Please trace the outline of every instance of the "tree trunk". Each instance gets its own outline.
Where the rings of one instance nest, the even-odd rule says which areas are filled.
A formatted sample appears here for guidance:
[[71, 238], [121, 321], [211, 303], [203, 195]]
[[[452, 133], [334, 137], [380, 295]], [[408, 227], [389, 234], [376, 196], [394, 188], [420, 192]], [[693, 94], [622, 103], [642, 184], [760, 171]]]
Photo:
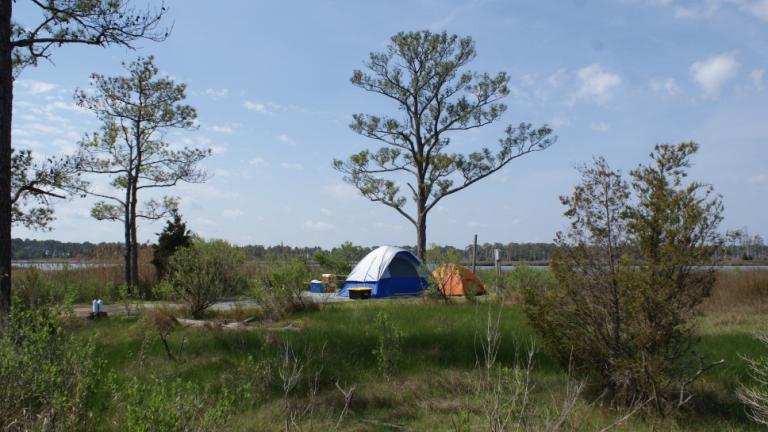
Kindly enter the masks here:
[[426, 229], [427, 213], [420, 204], [418, 212], [416, 229], [417, 233], [417, 254], [418, 258], [422, 261], [422, 264], [426, 264]]
[[[136, 206], [137, 206], [136, 186], [134, 184], [131, 208], [131, 258], [130, 262], [131, 268], [131, 277], [133, 285], [137, 287], [139, 286], [138, 273], [138, 251]], [[139, 293], [143, 299], [144, 297], [144, 291], [139, 287]]]
[[11, 28], [12, 0], [0, 0], [0, 318], [6, 316], [10, 310], [11, 302], [11, 224], [11, 144], [12, 106], [13, 94], [13, 72], [11, 40]]
[[134, 284], [132, 283], [131, 272], [132, 243], [131, 241], [132, 237], [131, 228], [132, 227], [130, 215], [130, 188], [126, 188], [126, 193], [124, 213], [124, 234], [125, 238], [124, 263], [124, 277], [126, 285], [128, 285], [129, 292], [135, 295], [134, 288]]
[[133, 286], [131, 282], [131, 267], [130, 263], [131, 259], [131, 234], [129, 213], [126, 208], [124, 226], [124, 240], [125, 244], [124, 251], [124, 278], [125, 284], [129, 286], [129, 291], [133, 293]]

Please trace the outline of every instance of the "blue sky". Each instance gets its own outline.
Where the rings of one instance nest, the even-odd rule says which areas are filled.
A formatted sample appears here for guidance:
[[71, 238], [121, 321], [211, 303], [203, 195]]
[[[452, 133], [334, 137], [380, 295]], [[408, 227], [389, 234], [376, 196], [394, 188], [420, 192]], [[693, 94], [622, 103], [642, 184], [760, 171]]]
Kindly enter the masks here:
[[[349, 130], [352, 113], [393, 114], [396, 108], [381, 98], [350, 85], [349, 78], [372, 51], [381, 51], [397, 31], [426, 29], [473, 36], [479, 54], [470, 69], [490, 73], [505, 71], [511, 76], [508, 110], [498, 124], [453, 137], [454, 151], [468, 152], [496, 143], [506, 125], [523, 121], [551, 126], [560, 139], [551, 149], [516, 160], [494, 176], [444, 200], [430, 213], [427, 242], [464, 246], [478, 233], [480, 242], [549, 241], [565, 224], [557, 196], [569, 193], [578, 178], [574, 166], [600, 154], [625, 172], [645, 161], [655, 143], [694, 140], [702, 146], [691, 171], [693, 178], [713, 184], [724, 200], [726, 210], [723, 228], [748, 227], [753, 234], [768, 235], [768, 82], [768, 0], [678, 0], [462, 1], [236, 1], [168, 0], [173, 33], [164, 43], [141, 42], [136, 52], [120, 48], [63, 47], [54, 54], [53, 61], [24, 71], [15, 85], [14, 145], [44, 155], [71, 152], [84, 133], [99, 128], [94, 116], [73, 106], [73, 89], [87, 87], [89, 73], [122, 74], [120, 62], [151, 54], [163, 72], [188, 85], [188, 102], [198, 109], [200, 128], [194, 132], [168, 135], [174, 144], [210, 147], [215, 154], [203, 163], [211, 176], [206, 184], [183, 185], [170, 192], [182, 197], [181, 209], [192, 230], [208, 238], [223, 238], [239, 244], [335, 245], [347, 240], [363, 245], [415, 243], [414, 228], [396, 212], [358, 196], [331, 167], [331, 160], [377, 145]], [[68, 241], [120, 241], [121, 229], [116, 223], [98, 222], [88, 216], [92, 200], [75, 199], [56, 204], [57, 219], [50, 233], [14, 228], [14, 237], [50, 238]], [[34, 15], [19, 1], [14, 12], [21, 23], [36, 23]], [[153, 241], [162, 224], [142, 224], [140, 238]]]

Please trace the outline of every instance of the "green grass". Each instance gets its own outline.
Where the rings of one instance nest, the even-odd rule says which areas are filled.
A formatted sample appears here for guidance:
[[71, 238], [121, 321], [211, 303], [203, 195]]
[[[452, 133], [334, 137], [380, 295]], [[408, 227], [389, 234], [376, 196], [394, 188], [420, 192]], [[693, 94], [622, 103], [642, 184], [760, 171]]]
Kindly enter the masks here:
[[[482, 405], [474, 390], [478, 377], [479, 345], [489, 309], [487, 304], [444, 304], [416, 301], [370, 301], [328, 305], [318, 312], [298, 313], [279, 323], [261, 323], [251, 330], [219, 331], [202, 328], [176, 329], [169, 340], [178, 357], [178, 362], [167, 359], [158, 336], [134, 319], [117, 318], [82, 325], [78, 331], [84, 336], [96, 336], [100, 355], [115, 374], [115, 383], [119, 388], [135, 377], [142, 380], [154, 375], [166, 379], [179, 378], [208, 386], [214, 394], [223, 388], [252, 380], [254, 371], [252, 359], [278, 358], [286, 341], [302, 357], [308, 353], [313, 360], [306, 370], [322, 369], [312, 420], [315, 430], [325, 430], [334, 425], [343, 405], [341, 395], [333, 383], [338, 380], [342, 386], [357, 385], [351, 412], [343, 423], [343, 430], [388, 430], [381, 422], [406, 426], [416, 430], [447, 430], [461, 412], [470, 412], [473, 426], [482, 428]], [[768, 355], [764, 347], [739, 325], [716, 324], [721, 317], [715, 315], [703, 317], [700, 351], [711, 359], [725, 359], [726, 363], [707, 374], [695, 385], [696, 399], [676, 418], [633, 417], [618, 430], [757, 430], [747, 419], [735, 396], [738, 384], [749, 380], [745, 362], [740, 356]], [[538, 407], [556, 406], [566, 386], [567, 374], [539, 345], [519, 306], [503, 306], [501, 328], [502, 337], [498, 359], [501, 365], [514, 366], [533, 344], [537, 344], [532, 395]], [[278, 429], [283, 418], [280, 391], [273, 385], [241, 400], [228, 426], [229, 430]], [[403, 333], [401, 366], [397, 375], [389, 382], [377, 371], [374, 351], [378, 335], [374, 317], [383, 311]], [[594, 430], [613, 422], [623, 415], [593, 401], [595, 392], [588, 389], [580, 399], [575, 417], [581, 430]], [[119, 430], [120, 412], [106, 387], [96, 399], [111, 421], [103, 423], [105, 429]], [[290, 398], [300, 405], [307, 403], [307, 383], [303, 380]]]

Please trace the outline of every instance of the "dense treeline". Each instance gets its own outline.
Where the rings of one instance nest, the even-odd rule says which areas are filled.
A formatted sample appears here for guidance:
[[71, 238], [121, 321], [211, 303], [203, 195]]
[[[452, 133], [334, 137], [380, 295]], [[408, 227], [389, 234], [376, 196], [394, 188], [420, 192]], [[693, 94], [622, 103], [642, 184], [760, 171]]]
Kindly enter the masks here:
[[49, 240], [12, 239], [12, 247], [13, 251], [12, 258], [16, 260], [43, 259], [61, 259], [82, 258], [89, 259], [102, 257], [111, 253], [120, 254], [123, 248], [122, 244], [105, 242], [98, 243], [82, 242], [84, 243], [64, 242]]
[[[112, 256], [121, 256], [123, 244], [106, 242], [96, 243], [86, 242], [82, 243], [62, 242], [53, 240], [12, 239], [13, 260], [52, 259], [102, 259]], [[363, 247], [346, 242], [339, 246], [328, 250], [318, 247], [297, 247], [282, 245], [267, 246], [261, 245], [248, 245], [242, 247], [247, 260], [268, 261], [282, 261], [296, 259], [312, 261], [318, 252], [330, 253], [352, 263], [357, 262], [375, 247]], [[483, 243], [477, 245], [477, 260], [481, 263], [491, 263], [494, 259], [494, 251], [499, 249], [502, 262], [545, 262], [550, 260], [557, 247], [552, 243], [495, 243]], [[721, 251], [721, 259], [732, 260], [768, 260], [768, 247], [760, 241], [754, 242], [728, 242]], [[432, 245], [429, 250], [431, 259], [441, 257], [457, 257], [468, 264], [472, 258], [472, 244], [462, 248]], [[415, 251], [414, 246], [400, 246], [410, 250]]]

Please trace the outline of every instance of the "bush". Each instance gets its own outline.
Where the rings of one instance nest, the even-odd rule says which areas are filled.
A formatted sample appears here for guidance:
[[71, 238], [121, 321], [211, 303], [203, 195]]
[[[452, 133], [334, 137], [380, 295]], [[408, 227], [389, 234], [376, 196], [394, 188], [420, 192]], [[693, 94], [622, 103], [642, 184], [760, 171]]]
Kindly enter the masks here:
[[206, 389], [180, 379], [168, 380], [152, 377], [148, 383], [141, 382], [137, 379], [132, 380], [119, 394], [124, 403], [125, 417], [124, 430], [132, 432], [165, 431], [209, 431], [221, 429], [233, 412], [235, 397], [224, 388], [214, 399]]
[[655, 148], [651, 163], [632, 172], [635, 203], [631, 204], [629, 187], [620, 174], [611, 170], [603, 159], [597, 159], [593, 166], [580, 168], [583, 180], [571, 196], [561, 199], [568, 208], [565, 214], [572, 220], [570, 229], [556, 238], [559, 250], [554, 256], [552, 269], [559, 284], [541, 288], [530, 287], [525, 290], [525, 310], [533, 326], [543, 337], [564, 366], [572, 360], [574, 366], [583, 373], [596, 376], [617, 405], [651, 405], [659, 413], [680, 406], [690, 399], [689, 385], [716, 362], [708, 365], [694, 350], [697, 339], [694, 324], [697, 306], [714, 283], [714, 272], [710, 267], [719, 238], [715, 230], [721, 218], [721, 201], [710, 196], [711, 189], [695, 182], [683, 185], [689, 155], [696, 151], [696, 144], [689, 143], [677, 146], [661, 145]]
[[375, 321], [379, 334], [376, 347], [373, 351], [379, 370], [388, 381], [397, 371], [402, 354], [402, 340], [403, 336], [401, 332], [394, 323], [392, 323], [387, 314], [383, 312], [379, 312], [376, 317]]
[[48, 305], [69, 303], [75, 299], [76, 293], [74, 289], [70, 286], [57, 286], [44, 271], [32, 268], [33, 269], [25, 269], [19, 272], [14, 272], [13, 289], [14, 294], [21, 305], [26, 308], [32, 309]]
[[202, 312], [223, 297], [234, 295], [243, 291], [247, 283], [241, 272], [241, 267], [244, 261], [244, 255], [242, 251], [231, 246], [228, 242], [221, 240], [204, 241], [199, 240], [189, 247], [180, 249], [173, 255], [170, 261], [170, 279], [174, 291], [186, 304], [192, 316], [199, 317]]
[[[748, 363], [751, 377], [753, 382], [751, 385], [745, 385], [738, 391], [738, 397], [747, 409], [749, 417], [755, 422], [764, 426], [768, 426], [768, 356], [764, 356], [756, 359], [745, 359]], [[764, 346], [768, 347], [768, 336], [764, 335], [759, 337]]]
[[315, 262], [319, 265], [322, 270], [335, 274], [346, 275], [351, 271], [351, 267], [349, 263], [341, 257], [329, 253], [318, 251], [313, 256]]
[[83, 341], [67, 334], [62, 326], [61, 317], [64, 312], [63, 308], [39, 305], [34, 309], [25, 309], [17, 300], [6, 322], [0, 329], [0, 430], [55, 430], [62, 431], [87, 429], [93, 418], [85, 403], [96, 392], [103, 364], [95, 357], [95, 346], [93, 341]]
[[517, 265], [510, 271], [503, 272], [499, 275], [494, 271], [484, 271], [479, 275], [485, 283], [487, 291], [503, 302], [518, 303], [523, 294], [526, 289], [542, 290], [555, 285], [557, 282], [549, 268], [535, 268], [524, 265]]
[[307, 289], [310, 278], [310, 274], [303, 262], [295, 261], [278, 267], [271, 271], [265, 273], [260, 279], [256, 281], [255, 295], [269, 317], [275, 320], [281, 318], [290, 312], [304, 310], [315, 304], [304, 301], [303, 294]]

